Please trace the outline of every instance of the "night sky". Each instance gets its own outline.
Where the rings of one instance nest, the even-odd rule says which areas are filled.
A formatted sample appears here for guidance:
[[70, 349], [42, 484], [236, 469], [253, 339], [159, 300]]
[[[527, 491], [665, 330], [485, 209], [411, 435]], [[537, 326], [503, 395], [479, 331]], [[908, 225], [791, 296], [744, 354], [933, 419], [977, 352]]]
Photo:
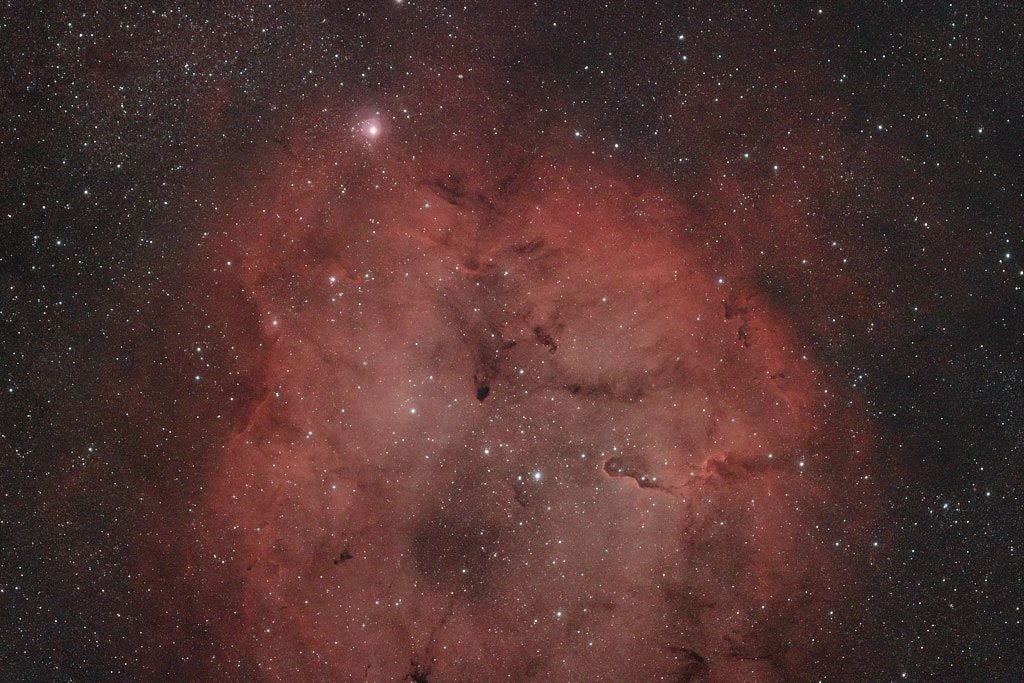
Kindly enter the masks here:
[[0, 677], [4, 680], [603, 681], [1017, 680], [1024, 668], [1024, 9], [998, 2], [468, 2], [311, 2], [5, 3], [0, 13], [0, 286]]

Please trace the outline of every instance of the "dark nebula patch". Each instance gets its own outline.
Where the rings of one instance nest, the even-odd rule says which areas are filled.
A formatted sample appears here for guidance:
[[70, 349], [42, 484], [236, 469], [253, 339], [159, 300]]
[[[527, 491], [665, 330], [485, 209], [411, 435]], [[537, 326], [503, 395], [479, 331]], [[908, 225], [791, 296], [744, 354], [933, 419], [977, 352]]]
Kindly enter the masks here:
[[697, 652], [684, 647], [675, 647], [670, 648], [678, 663], [679, 669], [677, 683], [707, 683], [710, 671], [706, 662]]
[[533, 331], [537, 342], [548, 348], [550, 352], [554, 353], [558, 348], [557, 343], [552, 335], [542, 326], [536, 326]]
[[656, 487], [656, 478], [647, 475], [642, 463], [634, 459], [620, 456], [613, 456], [605, 461], [604, 466], [604, 470], [609, 476], [616, 477], [627, 477], [635, 480], [638, 485], [642, 488], [652, 488]]
[[412, 669], [402, 680], [405, 681], [409, 681], [412, 683], [430, 683], [429, 672], [430, 671], [429, 667], [424, 667], [414, 661], [411, 663]]
[[412, 535], [411, 549], [417, 570], [436, 588], [445, 593], [463, 594], [474, 599], [485, 597], [494, 581], [501, 578], [502, 567], [507, 565], [507, 559], [501, 555], [501, 551], [507, 549], [507, 542], [502, 544], [499, 530], [481, 520], [463, 518], [457, 513], [432, 518], [423, 523]]

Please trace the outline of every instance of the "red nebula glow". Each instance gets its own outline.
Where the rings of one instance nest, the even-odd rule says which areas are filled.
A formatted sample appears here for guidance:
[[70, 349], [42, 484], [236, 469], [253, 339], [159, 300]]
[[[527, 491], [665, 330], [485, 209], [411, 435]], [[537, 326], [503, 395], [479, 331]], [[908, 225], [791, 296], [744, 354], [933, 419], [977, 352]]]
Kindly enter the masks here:
[[217, 668], [267, 680], [724, 680], [778, 681], [793, 671], [815, 671], [836, 647], [831, 611], [854, 595], [850, 568], [832, 539], [851, 522], [844, 509], [869, 440], [863, 416], [829, 384], [787, 322], [757, 291], [724, 283], [707, 266], [708, 250], [693, 234], [697, 219], [683, 203], [584, 163], [548, 137], [536, 150], [498, 166], [437, 152], [411, 160], [396, 146], [372, 153], [344, 136], [325, 136], [340, 146], [327, 154], [318, 138], [294, 144], [256, 193], [267, 198], [240, 217], [223, 251], [263, 321], [265, 389], [210, 480], [201, 522], [203, 587], [223, 609], [209, 622]]

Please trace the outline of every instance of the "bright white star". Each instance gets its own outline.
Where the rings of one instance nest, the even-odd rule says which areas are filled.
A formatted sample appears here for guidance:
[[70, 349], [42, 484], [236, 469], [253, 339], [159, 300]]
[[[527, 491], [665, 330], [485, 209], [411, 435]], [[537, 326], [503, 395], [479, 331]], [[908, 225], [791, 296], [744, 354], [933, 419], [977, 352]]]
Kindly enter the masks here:
[[362, 120], [355, 126], [354, 131], [360, 135], [365, 139], [369, 141], [373, 141], [379, 138], [384, 133], [384, 127], [379, 116], [371, 116]]

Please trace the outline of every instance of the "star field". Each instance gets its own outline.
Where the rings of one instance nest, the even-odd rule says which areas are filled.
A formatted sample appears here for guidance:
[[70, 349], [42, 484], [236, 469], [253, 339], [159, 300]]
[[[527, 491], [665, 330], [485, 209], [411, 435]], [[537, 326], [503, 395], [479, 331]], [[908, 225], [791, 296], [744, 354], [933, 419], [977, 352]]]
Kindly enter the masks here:
[[384, 0], [360, 3], [5, 4], [0, 14], [4, 88], [0, 100], [0, 291], [0, 548], [0, 662], [12, 680], [870, 680], [1007, 680], [1021, 669], [1023, 293], [1020, 9], [998, 3], [560, 3], [453, 4]]

